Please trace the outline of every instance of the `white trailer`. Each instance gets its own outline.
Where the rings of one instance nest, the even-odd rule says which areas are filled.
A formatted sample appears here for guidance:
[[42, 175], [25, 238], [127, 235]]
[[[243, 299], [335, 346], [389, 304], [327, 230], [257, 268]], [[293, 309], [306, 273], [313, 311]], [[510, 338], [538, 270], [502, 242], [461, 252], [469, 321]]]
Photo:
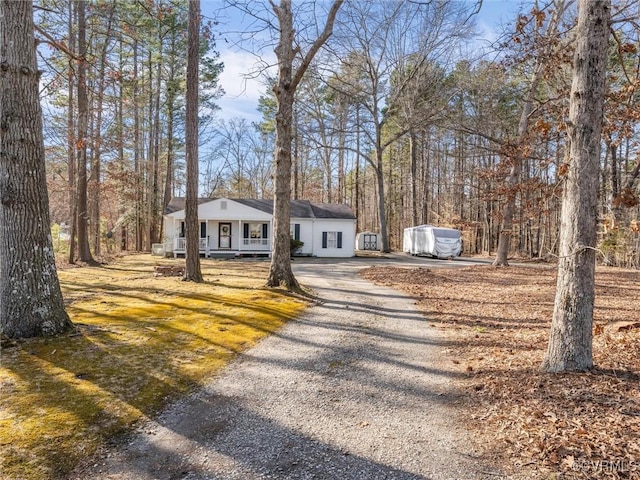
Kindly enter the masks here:
[[453, 258], [459, 256], [462, 252], [462, 240], [460, 230], [429, 225], [422, 225], [404, 229], [403, 242], [403, 251], [408, 254], [413, 255], [431, 256], [439, 258]]

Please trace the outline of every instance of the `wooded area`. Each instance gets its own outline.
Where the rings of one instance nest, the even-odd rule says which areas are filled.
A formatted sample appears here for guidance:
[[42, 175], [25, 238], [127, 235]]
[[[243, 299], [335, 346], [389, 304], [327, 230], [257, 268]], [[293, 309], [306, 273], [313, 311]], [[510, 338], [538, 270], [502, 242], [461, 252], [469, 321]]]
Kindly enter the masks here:
[[[392, 249], [400, 248], [402, 228], [424, 222], [461, 228], [465, 234], [465, 252], [495, 254], [501, 230], [510, 242], [510, 251], [529, 257], [557, 256], [561, 193], [568, 155], [566, 135], [576, 12], [574, 3], [557, 0], [530, 4], [491, 48], [479, 50], [473, 27], [475, 2], [349, 2], [342, 7], [325, 49], [319, 52], [297, 89], [293, 115], [292, 198], [349, 203], [357, 214], [359, 230], [381, 231]], [[161, 218], [163, 208], [173, 195], [184, 195], [184, 117], [187, 2], [157, 0], [142, 2], [94, 1], [86, 5], [87, 24], [82, 23], [83, 2], [43, 1], [37, 15], [42, 58], [48, 174], [53, 222], [71, 228], [75, 211], [80, 213], [76, 232], [82, 236], [86, 218], [92, 254], [100, 256], [102, 249], [148, 250], [163, 237]], [[608, 264], [638, 266], [640, 262], [638, 191], [640, 164], [638, 153], [638, 88], [640, 77], [638, 2], [619, 1], [613, 5], [599, 185], [599, 246]], [[264, 118], [259, 125], [240, 118], [216, 120], [217, 79], [222, 68], [215, 51], [216, 25], [204, 19], [201, 36], [200, 145], [207, 145], [207, 155], [201, 155], [200, 196], [272, 198], [276, 98], [267, 86], [259, 106]], [[85, 170], [88, 196], [85, 208], [83, 195]], [[82, 132], [87, 108], [86, 141]]]
[[[635, 320], [615, 327], [615, 316], [637, 313], [624, 296], [633, 289], [614, 282], [624, 269], [604, 267], [606, 288], [596, 283], [596, 259], [607, 265], [640, 269], [640, 107], [640, 0], [551, 0], [530, 2], [513, 20], [512, 27], [490, 46], [482, 43], [474, 26], [484, 2], [335, 0], [322, 2], [228, 0], [219, 6], [252, 18], [253, 28], [238, 32], [232, 43], [257, 57], [265, 83], [259, 105], [261, 122], [226, 117], [216, 104], [223, 93], [218, 82], [224, 66], [215, 50], [224, 27], [201, 13], [201, 0], [42, 0], [34, 7], [32, 2], [0, 2], [0, 341], [19, 352], [13, 360], [34, 356], [27, 337], [81, 344], [93, 333], [81, 315], [139, 321], [139, 311], [115, 309], [106, 292], [114, 292], [115, 275], [60, 289], [56, 259], [85, 265], [80, 270], [108, 272], [105, 253], [149, 251], [164, 239], [162, 215], [172, 196], [185, 196], [186, 265], [167, 259], [161, 269], [201, 284], [174, 289], [184, 297], [200, 288], [219, 300], [202, 298], [204, 319], [248, 301], [229, 296], [232, 307], [217, 298], [225, 288], [245, 290], [245, 280], [203, 281], [198, 244], [198, 197], [265, 198], [273, 209], [273, 233], [268, 277], [259, 291], [257, 311], [270, 311], [270, 298], [282, 297], [277, 324], [296, 317], [303, 305], [296, 293], [302, 293], [291, 268], [291, 199], [348, 204], [356, 214], [358, 230], [380, 231], [382, 252], [399, 249], [405, 227], [426, 223], [461, 229], [466, 253], [495, 255], [494, 266], [507, 266], [511, 256], [557, 261], [556, 294], [543, 372], [583, 371], [638, 382], [630, 354], [631, 337], [604, 333], [606, 328], [637, 334]], [[528, 353], [539, 347], [538, 326], [526, 325], [519, 302], [546, 328], [549, 301], [526, 302], [552, 284], [547, 266], [531, 268], [466, 270], [456, 278], [474, 277], [448, 323], [467, 322], [469, 338], [459, 352], [485, 347], [487, 358], [500, 350], [480, 337], [489, 326], [509, 349], [519, 342]], [[430, 284], [454, 283], [421, 267], [368, 272], [373, 280], [398, 275], [398, 284], [419, 296], [407, 300], [429, 306], [424, 318], [438, 317], [450, 295], [426, 296]], [[596, 450], [587, 444], [584, 451], [558, 450], [549, 456], [549, 465], [579, 465]], [[72, 318], [66, 312], [62, 292], [92, 297], [100, 309], [78, 308]], [[169, 319], [193, 326], [178, 313], [166, 314], [167, 303], [153, 299], [149, 317], [164, 324]], [[619, 301], [594, 323], [595, 291]], [[611, 357], [615, 351], [625, 362], [594, 367], [594, 343]], [[480, 299], [483, 284], [500, 301], [519, 276], [526, 278], [505, 302]], [[35, 376], [18, 375], [26, 388], [43, 391]], [[474, 386], [475, 392], [499, 388], [494, 376]], [[88, 379], [84, 371], [64, 369], [72, 382]], [[523, 385], [514, 374], [509, 388], [520, 397]], [[468, 375], [484, 360], [484, 354], [469, 359]], [[513, 363], [500, 361], [500, 370], [523, 373]], [[120, 301], [141, 300], [140, 295], [115, 294]], [[138, 274], [132, 263], [112, 270]], [[632, 391], [618, 403], [625, 406], [636, 399]], [[255, 314], [247, 311], [236, 320], [242, 325]], [[25, 448], [21, 446], [13, 463], [20, 466]], [[388, 316], [397, 324], [399, 309], [389, 309]], [[146, 288], [144, 295], [160, 295], [158, 288]], [[560, 384], [569, 377], [554, 376], [550, 384]], [[592, 422], [595, 407], [582, 413]], [[531, 419], [548, 415], [530, 409]], [[612, 389], [602, 396], [611, 407]], [[211, 335], [228, 330], [223, 322]], [[507, 303], [516, 315], [501, 312]], [[47, 348], [48, 362], [58, 349]], [[261, 239], [269, 237], [265, 223]]]

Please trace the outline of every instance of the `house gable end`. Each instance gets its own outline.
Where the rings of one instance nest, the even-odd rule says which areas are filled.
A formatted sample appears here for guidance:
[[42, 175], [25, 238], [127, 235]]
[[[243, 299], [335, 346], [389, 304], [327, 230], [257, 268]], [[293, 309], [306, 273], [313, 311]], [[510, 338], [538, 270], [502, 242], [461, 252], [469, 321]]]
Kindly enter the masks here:
[[[199, 199], [198, 214], [198, 218], [202, 220], [206, 219], [225, 220], [259, 220], [268, 221], [272, 218], [271, 214], [235, 200], [224, 198], [216, 199]], [[166, 216], [182, 219], [185, 217], [184, 202], [182, 201], [182, 209], [171, 211], [168, 206]], [[171, 200], [174, 208], [181, 205], [178, 198], [177, 201]]]

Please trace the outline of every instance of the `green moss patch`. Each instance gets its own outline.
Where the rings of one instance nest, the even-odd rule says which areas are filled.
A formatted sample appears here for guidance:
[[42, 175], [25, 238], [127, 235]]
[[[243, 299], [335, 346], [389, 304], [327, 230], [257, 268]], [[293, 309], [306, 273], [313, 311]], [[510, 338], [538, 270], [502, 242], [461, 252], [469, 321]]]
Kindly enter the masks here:
[[268, 268], [266, 263], [239, 261], [203, 261], [202, 268], [206, 283], [183, 282], [178, 277], [154, 277], [154, 264], [174, 264], [169, 260], [156, 262], [148, 255], [127, 256], [108, 266], [67, 269], [59, 272], [68, 312], [77, 330], [63, 337], [24, 340], [3, 349], [0, 370], [0, 450], [3, 462], [0, 468], [4, 479], [61, 479], [83, 458], [92, 454], [104, 440], [130, 429], [138, 420], [151, 416], [171, 400], [195, 388], [229, 362], [235, 355], [297, 316], [306, 307], [303, 302], [276, 290], [262, 289]]

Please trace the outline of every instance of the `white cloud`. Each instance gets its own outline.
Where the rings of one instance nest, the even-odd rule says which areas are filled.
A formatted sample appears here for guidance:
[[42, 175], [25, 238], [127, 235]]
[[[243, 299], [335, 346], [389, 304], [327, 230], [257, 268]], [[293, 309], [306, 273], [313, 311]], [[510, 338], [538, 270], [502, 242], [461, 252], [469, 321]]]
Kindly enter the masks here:
[[217, 115], [222, 118], [244, 117], [251, 121], [261, 120], [261, 115], [257, 110], [259, 97], [264, 94], [266, 88], [263, 81], [263, 75], [259, 72], [260, 64], [259, 58], [248, 52], [235, 52], [227, 49], [221, 52], [220, 59], [224, 64], [224, 69], [220, 77], [220, 84], [226, 94], [217, 102], [222, 109]]

